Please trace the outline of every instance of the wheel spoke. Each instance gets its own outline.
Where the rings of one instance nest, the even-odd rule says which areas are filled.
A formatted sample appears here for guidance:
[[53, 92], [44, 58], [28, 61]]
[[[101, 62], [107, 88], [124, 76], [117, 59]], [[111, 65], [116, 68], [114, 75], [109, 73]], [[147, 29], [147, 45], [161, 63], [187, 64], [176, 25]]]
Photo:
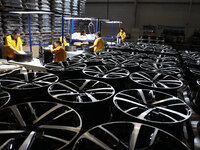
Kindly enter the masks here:
[[144, 105], [139, 103], [126, 99], [118, 97], [117, 96], [115, 101], [124, 101], [131, 104], [145, 108], [148, 108]]
[[98, 100], [92, 95], [88, 93], [85, 94], [90, 98], [92, 102], [97, 102]]
[[147, 103], [144, 93], [141, 89], [136, 90], [138, 91], [138, 93], [140, 96], [144, 104], [148, 104]]
[[35, 137], [36, 132], [32, 131], [29, 135], [25, 140], [21, 146], [20, 146], [19, 150], [25, 150], [29, 149], [30, 146], [34, 139], [34, 135]]
[[42, 129], [47, 129], [60, 130], [64, 130], [73, 132], [78, 133], [80, 131], [80, 127], [75, 127], [67, 126], [53, 125], [42, 125], [38, 127]]
[[138, 118], [144, 120], [146, 116], [154, 110], [156, 109], [154, 108], [150, 109], [149, 109], [145, 111], [138, 116]]
[[77, 93], [79, 92], [75, 89], [67, 85], [60, 82], [56, 83], [56, 85], [59, 85], [66, 89], [67, 89], [75, 93]]
[[164, 111], [170, 113], [174, 114], [181, 117], [185, 119], [187, 118], [187, 115], [185, 115], [179, 112], [165, 108], [161, 107], [156, 107], [156, 108]]
[[12, 106], [10, 108], [14, 114], [17, 120], [22, 127], [26, 127], [26, 124], [22, 116], [21, 115], [21, 114], [18, 109], [16, 105]]
[[65, 145], [69, 144], [69, 141], [56, 137], [50, 135], [44, 134], [43, 136], [47, 138], [55, 140], [60, 142], [65, 143]]
[[130, 150], [135, 150], [137, 142], [137, 141], [141, 127], [141, 124], [135, 124], [132, 134], [131, 135], [130, 144], [129, 148], [130, 146]]
[[94, 136], [92, 135], [88, 132], [84, 134], [83, 137], [84, 138], [89, 140], [93, 142], [105, 150], [112, 150], [112, 148], [111, 148], [100, 140]]
[[35, 120], [34, 119], [33, 124], [36, 124], [37, 123], [44, 118], [56, 110], [62, 107], [62, 105], [58, 104], [57, 105], [50, 109], [40, 116]]

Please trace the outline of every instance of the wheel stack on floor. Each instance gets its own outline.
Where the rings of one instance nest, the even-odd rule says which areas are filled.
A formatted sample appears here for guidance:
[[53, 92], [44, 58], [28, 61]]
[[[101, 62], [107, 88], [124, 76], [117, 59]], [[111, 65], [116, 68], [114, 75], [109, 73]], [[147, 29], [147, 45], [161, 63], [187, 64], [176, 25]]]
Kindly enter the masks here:
[[[0, 79], [1, 87], [4, 91], [0, 93], [5, 95], [1, 105], [0, 114], [0, 145], [4, 148], [12, 146], [16, 149], [28, 147], [31, 149], [42, 149], [104, 150], [152, 149], [157, 150], [163, 149], [186, 150], [193, 149], [193, 142], [188, 137], [189, 133], [187, 125], [192, 114], [192, 110], [184, 100], [183, 93], [189, 83], [187, 72], [189, 66], [183, 69], [184, 63], [186, 58], [191, 58], [188, 53], [179, 55], [179, 53], [171, 47], [156, 44], [130, 43], [125, 43], [120, 46], [108, 46], [106, 50], [95, 55], [89, 54], [85, 54], [71, 58], [67, 63], [49, 63], [45, 65], [46, 69], [48, 73], [38, 72], [27, 72], [15, 73]], [[194, 81], [197, 87], [200, 87], [199, 82]], [[198, 89], [195, 94], [199, 94]]]

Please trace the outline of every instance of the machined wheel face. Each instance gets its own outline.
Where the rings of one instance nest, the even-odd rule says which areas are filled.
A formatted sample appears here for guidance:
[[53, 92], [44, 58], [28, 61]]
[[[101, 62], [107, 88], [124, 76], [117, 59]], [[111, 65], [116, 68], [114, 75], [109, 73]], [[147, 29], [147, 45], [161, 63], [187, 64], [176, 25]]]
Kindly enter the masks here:
[[139, 66], [139, 63], [134, 60], [129, 60], [121, 61], [110, 59], [105, 59], [107, 60], [102, 61], [104, 65], [116, 67], [122, 67], [123, 68], [130, 67], [134, 68]]
[[49, 86], [53, 83], [58, 81], [59, 78], [56, 75], [48, 73], [36, 72], [29, 72], [27, 73], [23, 73], [15, 74], [11, 76], [5, 77], [0, 80], [1, 85], [4, 89], [15, 90], [26, 90], [30, 89], [32, 90], [41, 88]]
[[113, 100], [116, 107], [121, 111], [127, 115], [144, 121], [161, 124], [170, 124], [183, 122], [190, 118], [191, 114], [191, 110], [187, 104], [181, 100], [174, 96], [165, 93], [152, 90], [136, 89], [129, 89], [131, 90], [126, 90], [118, 93], [115, 95], [114, 100]]
[[96, 78], [107, 79], [119, 79], [128, 77], [130, 73], [129, 72], [128, 70], [118, 67], [109, 67], [105, 66], [101, 65], [103, 66], [92, 66], [86, 67], [83, 71], [83, 73], [87, 75], [88, 76]]
[[177, 67], [176, 68], [176, 63], [172, 62], [167, 62], [159, 63], [147, 62], [149, 63], [144, 63], [140, 65], [141, 68], [145, 70], [151, 71], [158, 72], [166, 74], [170, 74], [172, 75], [176, 74], [180, 74], [181, 70]]
[[183, 83], [182, 81], [172, 76], [168, 75], [160, 74], [161, 73], [147, 72], [135, 72], [130, 75], [130, 79], [134, 82], [140, 85], [151, 88], [160, 89], [169, 89], [167, 90], [174, 89], [178, 89], [182, 87]]
[[0, 108], [1, 108], [7, 104], [10, 100], [11, 97], [9, 93], [5, 91], [0, 91]]
[[157, 128], [142, 124], [130, 122], [113, 122], [105, 124], [104, 124], [93, 128], [85, 133], [78, 139], [73, 148], [73, 150], [145, 150], [149, 149], [156, 150], [178, 150], [176, 149], [185, 150], [190, 150], [190, 148], [189, 148], [173, 136]]
[[58, 62], [54, 63], [50, 63], [45, 65], [45, 68], [50, 71], [60, 72], [67, 71], [72, 71], [83, 70], [86, 66], [86, 64], [78, 62]]
[[110, 85], [106, 83], [100, 81], [88, 79], [76, 79], [72, 80], [66, 80], [56, 83], [49, 87], [48, 91], [51, 96], [56, 99], [61, 101], [75, 103], [92, 103], [104, 101], [109, 99], [113, 97], [115, 93], [115, 92], [114, 88]]
[[82, 125], [82, 122], [80, 117], [76, 111], [64, 105], [56, 103], [42, 102], [29, 102], [26, 103], [15, 105], [5, 108], [0, 111], [0, 148], [3, 149], [13, 150], [16, 149], [22, 150], [29, 149], [35, 150], [42, 149], [54, 150], [55, 149], [61, 149], [68, 145], [77, 135], [81, 129]]

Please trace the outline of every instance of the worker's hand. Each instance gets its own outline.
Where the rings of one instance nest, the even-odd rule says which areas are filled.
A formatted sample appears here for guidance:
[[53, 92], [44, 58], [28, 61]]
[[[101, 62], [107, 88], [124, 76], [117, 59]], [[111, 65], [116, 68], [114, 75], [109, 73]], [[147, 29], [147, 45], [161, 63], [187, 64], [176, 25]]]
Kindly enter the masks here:
[[27, 54], [22, 50], [17, 52], [20, 54]]

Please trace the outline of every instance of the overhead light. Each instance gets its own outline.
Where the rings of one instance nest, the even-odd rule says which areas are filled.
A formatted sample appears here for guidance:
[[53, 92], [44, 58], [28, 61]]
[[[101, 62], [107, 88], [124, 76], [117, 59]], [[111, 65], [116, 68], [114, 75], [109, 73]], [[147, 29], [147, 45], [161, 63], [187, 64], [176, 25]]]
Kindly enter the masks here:
[[69, 20], [91, 20], [89, 21], [93, 20], [97, 20], [95, 18], [91, 18], [77, 17], [64, 17], [64, 19]]
[[54, 14], [54, 12], [42, 11], [8, 11], [8, 13], [17, 14]]
[[105, 22], [109, 22], [111, 20], [105, 19], [100, 19], [100, 21]]
[[122, 24], [122, 22], [120, 21], [108, 21], [104, 23], [113, 24]]

